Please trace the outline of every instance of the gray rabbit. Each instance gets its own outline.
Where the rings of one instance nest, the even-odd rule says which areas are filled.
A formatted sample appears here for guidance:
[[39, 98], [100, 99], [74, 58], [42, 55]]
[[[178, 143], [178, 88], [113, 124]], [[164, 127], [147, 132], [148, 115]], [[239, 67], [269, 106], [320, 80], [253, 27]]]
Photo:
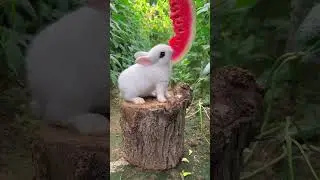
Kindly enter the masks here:
[[109, 113], [109, 64], [106, 51], [108, 42], [107, 35], [109, 31], [108, 26], [108, 18], [109, 14], [106, 11], [106, 1], [100, 0], [89, 0], [87, 5], [76, 10], [66, 15], [40, 32], [32, 41], [27, 51], [26, 59], [26, 63], [28, 86], [31, 92], [32, 99], [31, 106], [33, 112], [37, 117], [42, 119], [50, 125], [56, 125], [70, 128], [82, 134], [102, 134], [107, 132]]
[[155, 46], [148, 52], [138, 51], [140, 52], [135, 53], [136, 63], [123, 71], [119, 76], [118, 81], [118, 88], [119, 86], [121, 96], [127, 101], [131, 102], [135, 104], [142, 104], [146, 102], [142, 97], [151, 96], [156, 97], [159, 102], [166, 102], [170, 96], [168, 92], [168, 85], [171, 73], [172, 66], [171, 62], [173, 50], [170, 46], [164, 44], [160, 44]]

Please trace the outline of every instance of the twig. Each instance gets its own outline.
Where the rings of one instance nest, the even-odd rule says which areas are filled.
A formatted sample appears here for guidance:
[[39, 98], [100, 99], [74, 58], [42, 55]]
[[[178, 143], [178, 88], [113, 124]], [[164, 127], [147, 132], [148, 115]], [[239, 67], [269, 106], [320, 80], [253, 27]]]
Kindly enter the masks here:
[[[199, 112], [199, 110], [196, 111], [191, 114], [185, 117], [187, 118], [187, 119], [194, 116], [195, 114]], [[192, 112], [187, 112], [187, 114], [188, 114]]]
[[319, 178], [317, 174], [311, 164], [311, 162], [310, 162], [308, 157], [305, 153], [302, 146], [301, 146], [299, 142], [294, 139], [291, 139], [291, 140], [299, 149], [305, 160], [311, 171], [313, 175], [316, 180], [319, 180]]
[[293, 163], [292, 154], [292, 143], [291, 139], [292, 140], [289, 134], [289, 129], [291, 122], [291, 121], [290, 117], [287, 117], [286, 120], [285, 134], [286, 148], [288, 159], [287, 157], [289, 167], [290, 175], [290, 180], [294, 180], [294, 174], [293, 165], [292, 161]]
[[280, 156], [274, 159], [262, 167], [257, 169], [251, 173], [248, 174], [241, 177], [240, 180], [248, 179], [266, 170], [270, 167], [282, 160], [284, 158], [285, 158], [287, 153], [285, 152], [283, 152]]
[[317, 147], [313, 145], [309, 145], [309, 148], [314, 151], [318, 153], [320, 153], [320, 149]]
[[209, 120], [210, 118], [210, 117], [206, 109], [207, 108], [203, 108], [206, 115]]

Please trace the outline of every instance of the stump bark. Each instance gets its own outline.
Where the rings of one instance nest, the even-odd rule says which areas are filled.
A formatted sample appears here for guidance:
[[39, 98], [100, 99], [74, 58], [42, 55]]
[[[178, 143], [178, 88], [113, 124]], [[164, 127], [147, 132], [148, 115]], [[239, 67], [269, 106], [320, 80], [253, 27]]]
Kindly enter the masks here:
[[86, 136], [73, 133], [61, 128], [47, 127], [49, 126], [41, 125], [39, 132], [39, 138], [34, 142], [32, 154], [32, 158], [35, 171], [34, 179], [41, 180], [85, 180], [89, 179], [104, 180], [109, 177], [109, 138], [106, 136], [102, 137], [92, 136]]
[[242, 155], [244, 148], [248, 146], [252, 139], [258, 131], [262, 121], [263, 103], [263, 89], [257, 84], [254, 76], [248, 71], [240, 68], [232, 67], [227, 67], [219, 69], [212, 73], [211, 80], [211, 95], [212, 99], [211, 104], [211, 159], [212, 172], [211, 175], [213, 179], [226, 180], [239, 180], [242, 167], [243, 158]]
[[121, 112], [120, 125], [123, 132], [123, 144], [124, 158], [131, 164], [147, 170], [165, 170], [175, 167], [182, 159], [184, 152], [184, 133], [186, 108], [190, 105], [192, 97], [192, 92], [190, 87], [185, 84], [181, 84], [170, 90], [172, 97], [168, 99], [168, 101], [164, 103], [160, 103], [154, 98], [146, 98], [146, 104], [138, 105], [131, 103], [123, 102], [121, 106]]

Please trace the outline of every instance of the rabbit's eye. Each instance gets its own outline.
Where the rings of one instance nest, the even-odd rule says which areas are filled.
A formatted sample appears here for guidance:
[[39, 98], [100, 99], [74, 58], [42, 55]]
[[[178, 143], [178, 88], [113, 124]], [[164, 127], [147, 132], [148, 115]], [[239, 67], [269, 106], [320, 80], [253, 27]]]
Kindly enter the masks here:
[[160, 58], [163, 58], [165, 56], [165, 52], [160, 52]]

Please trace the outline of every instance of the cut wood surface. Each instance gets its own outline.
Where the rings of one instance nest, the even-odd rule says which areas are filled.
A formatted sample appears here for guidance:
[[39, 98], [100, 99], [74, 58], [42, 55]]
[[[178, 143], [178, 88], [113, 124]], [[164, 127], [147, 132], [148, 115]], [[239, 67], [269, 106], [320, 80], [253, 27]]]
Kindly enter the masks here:
[[192, 98], [192, 92], [189, 86], [185, 84], [176, 85], [170, 92], [171, 96], [167, 102], [163, 103], [158, 102], [155, 98], [151, 98], [145, 99], [147, 103], [138, 105], [124, 101], [121, 106], [121, 112], [120, 125], [123, 132], [123, 144], [124, 158], [131, 164], [139, 167], [143, 169], [156, 170], [163, 170], [175, 167], [182, 159], [184, 151], [184, 133], [186, 108], [190, 105]]
[[50, 127], [43, 125], [40, 128], [38, 136], [40, 138], [34, 142], [33, 151], [33, 162], [35, 170], [35, 179], [42, 180], [50, 179], [51, 180], [83, 180], [88, 179], [105, 180], [109, 175], [109, 138], [106, 136], [86, 136], [73, 133], [61, 128]]
[[263, 94], [263, 89], [257, 84], [254, 76], [250, 72], [240, 68], [232, 67], [226, 67], [213, 71], [211, 78], [211, 95], [212, 99], [211, 104], [211, 161], [212, 171], [211, 175], [213, 179], [222, 180], [239, 180], [242, 169], [242, 155], [244, 148], [248, 146], [254, 136], [258, 131], [261, 125], [263, 118], [262, 114]]

